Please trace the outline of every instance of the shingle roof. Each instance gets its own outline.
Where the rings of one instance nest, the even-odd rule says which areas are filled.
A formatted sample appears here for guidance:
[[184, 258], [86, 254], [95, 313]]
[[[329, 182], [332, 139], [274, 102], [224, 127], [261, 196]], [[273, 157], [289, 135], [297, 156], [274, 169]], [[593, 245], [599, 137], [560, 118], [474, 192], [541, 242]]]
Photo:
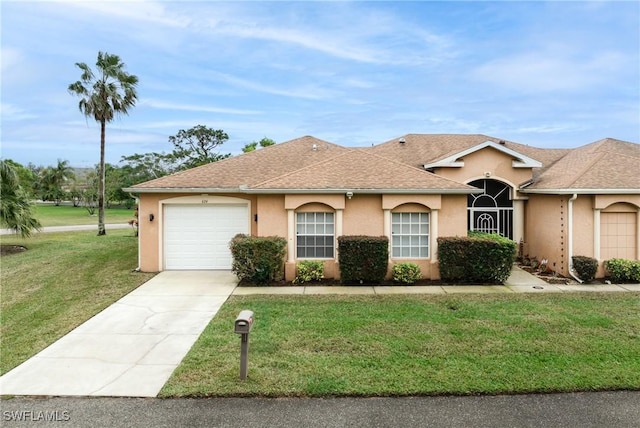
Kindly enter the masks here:
[[640, 144], [608, 138], [572, 150], [541, 174], [527, 190], [551, 190], [592, 189], [596, 190], [609, 189], [631, 189], [640, 190], [640, 172], [637, 168], [640, 164]]
[[279, 176], [309, 165], [323, 161], [349, 151], [347, 148], [312, 137], [306, 136], [297, 139], [267, 147], [248, 153], [226, 159], [132, 186], [134, 190], [155, 189], [223, 189], [236, 190], [243, 186], [250, 186]]
[[524, 191], [540, 192], [577, 189], [640, 189], [640, 175], [637, 168], [640, 163], [640, 145], [609, 138], [574, 149], [543, 149], [506, 141], [480, 134], [465, 135], [455, 134], [407, 134], [402, 145], [398, 138], [370, 148], [348, 148], [307, 136], [133, 186], [129, 190], [133, 192], [194, 191], [286, 191], [353, 190], [386, 191], [439, 190], [443, 193], [469, 192], [471, 187], [422, 170], [424, 164], [433, 163], [479, 145], [487, 141], [491, 141], [542, 163], [542, 168], [533, 168], [533, 183]]
[[[550, 166], [563, 156], [570, 152], [570, 149], [542, 149], [513, 142], [481, 134], [409, 134], [370, 148], [373, 153], [411, 165], [418, 167], [441, 160], [488, 141], [501, 144], [510, 149], [542, 163], [542, 168], [534, 168], [534, 176]], [[403, 144], [399, 143], [400, 139], [404, 140]]]
[[307, 189], [316, 191], [321, 190], [336, 189], [340, 190], [401, 191], [418, 190], [424, 192], [434, 191], [445, 192], [459, 191], [463, 193], [476, 189], [470, 186], [432, 174], [420, 169], [361, 150], [351, 150], [319, 163], [289, 173], [253, 186], [252, 189], [271, 190], [282, 190], [291, 189], [302, 190]]

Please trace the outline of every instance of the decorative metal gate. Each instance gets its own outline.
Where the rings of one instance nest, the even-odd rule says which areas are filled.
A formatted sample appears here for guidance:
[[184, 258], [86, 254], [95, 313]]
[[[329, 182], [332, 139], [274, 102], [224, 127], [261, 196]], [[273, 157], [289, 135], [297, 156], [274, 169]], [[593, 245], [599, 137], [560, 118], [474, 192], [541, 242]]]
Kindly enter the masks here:
[[490, 179], [480, 179], [467, 184], [484, 190], [483, 194], [472, 194], [468, 196], [468, 230], [490, 233], [498, 233], [503, 236], [513, 239], [513, 203], [511, 199], [511, 187], [501, 182]]

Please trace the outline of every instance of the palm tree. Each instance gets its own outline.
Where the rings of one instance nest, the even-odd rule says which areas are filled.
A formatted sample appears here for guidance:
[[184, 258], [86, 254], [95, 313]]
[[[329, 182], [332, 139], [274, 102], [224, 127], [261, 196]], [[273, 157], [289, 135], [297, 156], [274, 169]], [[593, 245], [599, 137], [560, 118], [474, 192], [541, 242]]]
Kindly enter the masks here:
[[56, 183], [61, 187], [66, 181], [71, 180], [75, 178], [75, 174], [73, 168], [69, 165], [69, 161], [67, 160], [58, 159], [56, 167], [52, 169], [54, 178]]
[[69, 85], [68, 90], [71, 94], [80, 96], [79, 109], [86, 117], [93, 117], [101, 126], [99, 177], [98, 202], [98, 236], [106, 234], [104, 222], [105, 178], [105, 137], [106, 123], [112, 121], [116, 115], [128, 114], [130, 108], [135, 106], [137, 98], [136, 88], [138, 81], [138, 77], [124, 72], [125, 65], [117, 55], [112, 55], [99, 51], [96, 64], [98, 76], [96, 77], [90, 67], [83, 63], [75, 63], [82, 72], [81, 79]]
[[39, 186], [43, 191], [43, 200], [53, 200], [57, 207], [67, 197], [67, 193], [63, 188], [66, 182], [75, 178], [75, 174], [73, 170], [69, 165], [69, 161], [58, 159], [57, 166], [47, 168], [42, 170], [40, 176]]
[[23, 238], [28, 237], [33, 230], [37, 230], [41, 228], [39, 221], [33, 217], [32, 207], [27, 194], [23, 189], [19, 181], [17, 172], [11, 163], [0, 160], [0, 192], [2, 196], [0, 199], [0, 224], [14, 230], [16, 233], [20, 233]]

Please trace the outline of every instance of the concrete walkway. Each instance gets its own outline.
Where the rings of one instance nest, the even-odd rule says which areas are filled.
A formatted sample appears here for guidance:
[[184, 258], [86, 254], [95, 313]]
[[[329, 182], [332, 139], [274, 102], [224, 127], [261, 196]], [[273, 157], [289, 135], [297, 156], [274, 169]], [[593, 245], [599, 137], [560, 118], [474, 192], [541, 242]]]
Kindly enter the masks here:
[[[88, 231], [95, 230], [97, 233], [98, 227], [96, 223], [91, 225], [83, 225], [61, 226], [49, 226], [41, 228], [39, 231], [34, 231], [34, 233], [53, 233], [57, 232], [80, 231]], [[122, 224], [105, 224], [105, 230], [123, 229], [132, 228], [132, 226], [126, 223]], [[15, 231], [11, 229], [0, 229], [0, 235], [16, 235]]]
[[159, 274], [45, 349], [0, 378], [0, 394], [7, 395], [113, 396], [155, 397], [204, 329], [237, 285], [237, 278], [229, 272], [212, 272], [168, 271]]
[[426, 286], [297, 286], [271, 287], [238, 287], [232, 294], [236, 295], [277, 294], [284, 295], [314, 295], [337, 294], [362, 295], [391, 294], [452, 294], [475, 293], [479, 294], [502, 293], [555, 293], [585, 291], [594, 292], [628, 292], [633, 291], [640, 292], [640, 284], [595, 284], [579, 285], [575, 284], [563, 285], [556, 285], [550, 284], [514, 265], [511, 275], [503, 285], [484, 285]]

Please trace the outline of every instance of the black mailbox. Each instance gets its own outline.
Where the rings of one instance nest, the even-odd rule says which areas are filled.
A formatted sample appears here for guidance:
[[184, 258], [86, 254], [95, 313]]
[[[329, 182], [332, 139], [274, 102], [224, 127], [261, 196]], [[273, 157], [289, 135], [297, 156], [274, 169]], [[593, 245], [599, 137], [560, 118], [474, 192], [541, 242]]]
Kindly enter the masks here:
[[253, 315], [254, 315], [253, 311], [248, 310], [244, 310], [240, 312], [235, 321], [235, 327], [234, 332], [238, 334], [249, 334], [252, 328], [253, 322], [254, 320]]

